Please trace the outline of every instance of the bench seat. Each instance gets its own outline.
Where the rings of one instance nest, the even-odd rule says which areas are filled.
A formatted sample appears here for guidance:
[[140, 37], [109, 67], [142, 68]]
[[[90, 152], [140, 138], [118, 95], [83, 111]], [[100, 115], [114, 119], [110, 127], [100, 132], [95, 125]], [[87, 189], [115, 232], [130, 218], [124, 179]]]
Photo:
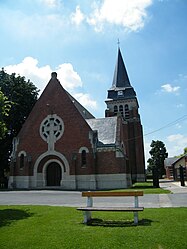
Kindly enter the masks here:
[[120, 211], [129, 212], [136, 212], [143, 211], [144, 209], [144, 207], [79, 207], [81, 208], [77, 208], [77, 210], [84, 211], [111, 211], [116, 212], [114, 211], [119, 212], [117, 211], [122, 212]]

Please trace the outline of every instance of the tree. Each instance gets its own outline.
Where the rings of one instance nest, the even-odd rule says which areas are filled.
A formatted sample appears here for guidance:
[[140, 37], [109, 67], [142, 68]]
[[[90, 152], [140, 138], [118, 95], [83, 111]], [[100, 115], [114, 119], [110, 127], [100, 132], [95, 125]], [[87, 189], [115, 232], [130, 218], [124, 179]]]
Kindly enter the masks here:
[[157, 173], [160, 178], [161, 178], [164, 173], [165, 175], [164, 161], [168, 156], [168, 154], [166, 150], [165, 144], [161, 141], [157, 140], [157, 141], [152, 140], [151, 146], [151, 150], [149, 152], [151, 156], [151, 158], [149, 158], [147, 162], [149, 163], [149, 169], [152, 169], [154, 173]]
[[0, 168], [0, 175], [3, 175], [4, 169], [8, 169], [9, 165], [10, 155], [12, 148], [12, 141], [13, 137], [17, 136], [17, 135], [30, 112], [37, 100], [38, 92], [39, 92], [36, 87], [30, 80], [26, 81], [24, 77], [18, 76], [14, 73], [10, 75], [8, 74], [2, 69], [0, 72], [0, 86], [1, 90], [6, 97], [6, 99], [12, 103], [9, 113], [9, 115], [4, 117], [4, 122], [6, 126], [6, 130], [4, 138], [0, 140], [0, 161], [1, 159]]
[[8, 101], [7, 97], [3, 94], [1, 90], [0, 91], [0, 141], [4, 137], [7, 131], [7, 129], [5, 121], [5, 117], [8, 116], [11, 106], [11, 102], [9, 101]]
[[183, 150], [183, 153], [177, 156], [174, 156], [178, 158], [179, 158], [187, 154], [187, 148], [186, 146]]

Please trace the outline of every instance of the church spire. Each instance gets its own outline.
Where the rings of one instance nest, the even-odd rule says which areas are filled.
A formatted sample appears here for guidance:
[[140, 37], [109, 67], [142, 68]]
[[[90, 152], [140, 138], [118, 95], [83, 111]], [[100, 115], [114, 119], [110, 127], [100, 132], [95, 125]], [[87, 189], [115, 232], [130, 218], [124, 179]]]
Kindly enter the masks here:
[[122, 117], [126, 120], [131, 120], [135, 118], [139, 118], [138, 109], [139, 107], [138, 102], [134, 88], [131, 85], [129, 79], [124, 62], [122, 56], [119, 46], [118, 48], [118, 53], [117, 60], [115, 68], [112, 86], [108, 91], [107, 99], [106, 99], [105, 103], [107, 104], [107, 108], [105, 112], [105, 116], [108, 117], [118, 115], [116, 114], [121, 113]]
[[114, 75], [113, 79], [112, 86], [108, 91], [108, 95], [107, 99], [118, 100], [118, 99], [122, 100], [129, 99], [136, 99], [136, 93], [130, 83], [130, 82], [126, 69], [122, 56], [119, 46], [118, 48], [118, 53], [117, 60], [115, 68]]
[[119, 46], [118, 49], [118, 53], [117, 62], [115, 68], [114, 75], [113, 79], [112, 88], [123, 88], [132, 86], [130, 84], [129, 78], [125, 67], [125, 66], [121, 53]]

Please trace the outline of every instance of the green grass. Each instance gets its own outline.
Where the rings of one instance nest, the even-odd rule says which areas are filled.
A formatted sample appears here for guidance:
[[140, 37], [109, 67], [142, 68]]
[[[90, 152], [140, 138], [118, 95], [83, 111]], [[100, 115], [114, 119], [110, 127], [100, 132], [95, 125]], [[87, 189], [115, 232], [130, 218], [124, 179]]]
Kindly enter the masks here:
[[154, 188], [153, 185], [152, 181], [146, 181], [148, 182], [135, 183], [132, 188], [132, 189], [136, 190], [140, 190], [144, 191], [144, 194], [167, 194], [171, 193], [171, 191], [160, 188]]
[[186, 235], [187, 231], [187, 208], [173, 208], [145, 209], [139, 216], [140, 223], [137, 227], [133, 225], [133, 213], [121, 213], [101, 212], [93, 213], [93, 217], [97, 218], [92, 225], [88, 226], [82, 224], [82, 212], [77, 211], [76, 208], [43, 206], [0, 206], [0, 249], [8, 248], [21, 249], [82, 249], [86, 249], [90, 248], [95, 249], [112, 249], [116, 248], [139, 249], [176, 249], [187, 248], [187, 239]]
[[128, 189], [124, 189], [110, 190], [112, 191], [116, 191], [114, 192], [121, 191], [126, 191], [133, 190], [131, 191], [136, 190], [143, 191], [145, 195], [146, 194], [168, 194], [172, 192], [170, 191], [165, 189], [159, 188], [154, 188], [153, 185], [152, 181], [149, 181], [145, 182], [141, 182], [133, 184], [132, 188]]

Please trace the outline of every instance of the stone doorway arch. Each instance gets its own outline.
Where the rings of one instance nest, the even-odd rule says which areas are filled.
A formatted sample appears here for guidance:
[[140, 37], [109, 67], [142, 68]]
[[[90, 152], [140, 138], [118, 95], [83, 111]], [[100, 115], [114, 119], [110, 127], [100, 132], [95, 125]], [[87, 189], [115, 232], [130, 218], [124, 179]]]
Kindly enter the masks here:
[[61, 184], [62, 174], [62, 170], [60, 165], [56, 162], [52, 162], [48, 164], [46, 171], [46, 185], [49, 186], [60, 186]]

